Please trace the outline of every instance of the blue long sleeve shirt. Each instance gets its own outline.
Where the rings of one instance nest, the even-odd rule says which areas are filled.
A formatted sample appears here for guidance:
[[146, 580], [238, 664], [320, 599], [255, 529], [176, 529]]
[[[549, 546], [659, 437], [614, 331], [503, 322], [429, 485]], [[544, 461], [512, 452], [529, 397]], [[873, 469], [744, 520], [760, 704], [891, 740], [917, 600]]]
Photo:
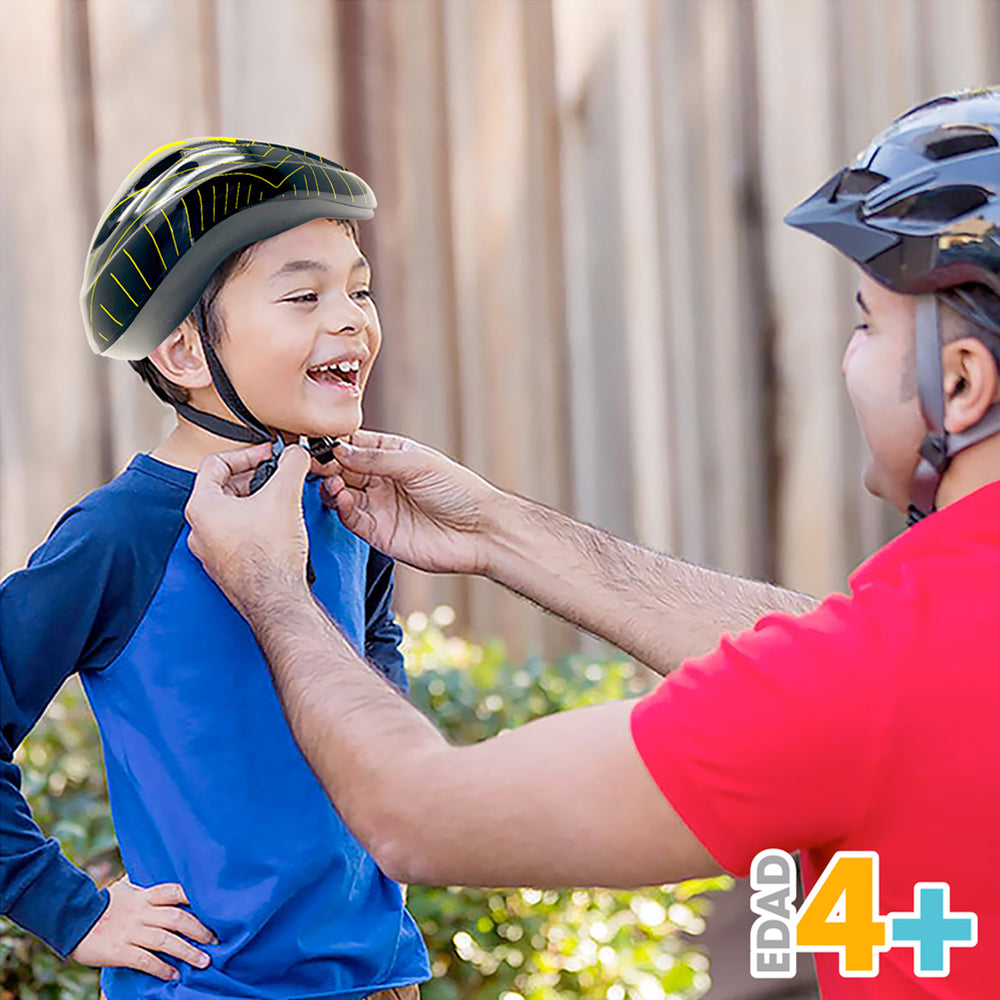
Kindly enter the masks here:
[[[0, 911], [65, 955], [72, 951], [107, 906], [107, 895], [45, 838], [31, 817], [11, 755], [67, 677], [79, 671], [100, 729], [115, 827], [127, 873], [138, 886], [175, 880], [185, 887], [193, 913], [218, 935], [219, 946], [203, 946], [213, 961], [204, 971], [176, 962], [182, 978], [170, 985], [133, 970], [105, 969], [101, 984], [109, 1000], [205, 1000], [222, 996], [298, 1000], [353, 1000], [374, 991], [429, 978], [426, 950], [396, 883], [386, 877], [340, 819], [291, 736], [267, 667], [249, 628], [189, 551], [184, 510], [195, 474], [138, 454], [124, 473], [68, 510], [24, 568], [0, 583]], [[392, 563], [346, 530], [319, 498], [318, 479], [308, 479], [302, 501], [316, 578], [313, 593], [357, 649], [394, 684], [406, 690], [398, 630], [391, 613]]]

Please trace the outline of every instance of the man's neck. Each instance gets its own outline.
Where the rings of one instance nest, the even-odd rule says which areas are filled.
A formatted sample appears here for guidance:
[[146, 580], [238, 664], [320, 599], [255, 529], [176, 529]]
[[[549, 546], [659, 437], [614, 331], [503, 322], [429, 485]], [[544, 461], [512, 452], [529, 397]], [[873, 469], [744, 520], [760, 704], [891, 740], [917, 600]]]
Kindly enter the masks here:
[[936, 508], [941, 509], [958, 500], [995, 481], [1000, 480], [1000, 434], [986, 439], [960, 453], [954, 457], [941, 481], [936, 497]]

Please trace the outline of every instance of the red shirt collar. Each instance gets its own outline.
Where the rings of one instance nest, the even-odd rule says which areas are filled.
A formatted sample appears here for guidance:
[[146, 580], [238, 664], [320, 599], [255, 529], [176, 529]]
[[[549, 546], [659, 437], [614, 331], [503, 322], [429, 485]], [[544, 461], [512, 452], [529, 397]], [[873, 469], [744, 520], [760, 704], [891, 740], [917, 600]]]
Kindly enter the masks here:
[[985, 485], [907, 528], [858, 566], [848, 579], [852, 589], [874, 579], [884, 579], [887, 574], [915, 559], [937, 554], [958, 544], [971, 541], [1000, 548], [1000, 479]]

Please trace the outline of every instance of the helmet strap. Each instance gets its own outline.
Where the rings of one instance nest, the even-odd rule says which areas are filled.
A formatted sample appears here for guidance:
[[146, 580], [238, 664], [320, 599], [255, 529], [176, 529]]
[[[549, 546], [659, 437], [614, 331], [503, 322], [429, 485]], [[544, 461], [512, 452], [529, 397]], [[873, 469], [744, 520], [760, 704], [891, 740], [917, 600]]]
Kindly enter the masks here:
[[934, 295], [923, 295], [917, 298], [915, 333], [915, 349], [919, 403], [928, 433], [919, 449], [920, 457], [911, 486], [911, 523], [931, 513], [940, 480], [950, 460], [946, 433], [944, 429], [944, 398], [938, 304]]
[[247, 427], [194, 408], [177, 400], [170, 403], [180, 415], [190, 422], [204, 429], [217, 436], [232, 440], [250, 444], [262, 443], [273, 439], [269, 437], [262, 437], [258, 432]]
[[[175, 410], [188, 421], [220, 437], [249, 444], [256, 444], [273, 440], [275, 447], [273, 463], [276, 467], [276, 458], [284, 447], [280, 435], [270, 433], [252, 414], [237, 394], [216, 353], [199, 328], [201, 340], [213, 382], [223, 402], [235, 416], [243, 420], [244, 424], [238, 424], [178, 401], [172, 401]], [[322, 465], [332, 460], [336, 439], [329, 437], [309, 437], [308, 441], [309, 451]]]
[[954, 456], [969, 447], [1000, 432], [1000, 404], [992, 404], [977, 423], [964, 431], [950, 434], [944, 428], [945, 407], [941, 353], [940, 312], [936, 297], [932, 295], [921, 295], [917, 302], [915, 344], [919, 400], [928, 433], [919, 448], [920, 458], [913, 479], [908, 523], [912, 524], [933, 512], [940, 481]]
[[229, 410], [251, 430], [257, 434], [256, 442], [273, 441], [276, 435], [268, 431], [252, 414], [237, 394], [222, 365], [212, 345], [208, 343], [204, 333], [200, 331], [201, 341], [214, 385], [220, 397]]

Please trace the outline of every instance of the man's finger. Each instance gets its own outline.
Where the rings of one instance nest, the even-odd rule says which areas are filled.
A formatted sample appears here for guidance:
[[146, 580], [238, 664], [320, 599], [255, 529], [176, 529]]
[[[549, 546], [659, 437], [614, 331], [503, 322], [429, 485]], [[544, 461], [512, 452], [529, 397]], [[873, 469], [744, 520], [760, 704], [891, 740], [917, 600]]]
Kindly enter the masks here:
[[216, 494], [225, 492], [229, 489], [234, 478], [253, 470], [259, 463], [270, 456], [271, 448], [270, 442], [250, 448], [211, 454], [202, 459], [198, 471], [192, 496], [202, 493]]
[[311, 472], [326, 477], [336, 474], [340, 472], [340, 467], [335, 457], [326, 463], [320, 463], [315, 457], [311, 457]]
[[252, 481], [255, 469], [232, 476], [229, 482], [229, 487], [234, 495], [240, 497], [246, 497], [250, 495], [250, 485]]
[[271, 456], [273, 447], [270, 441], [247, 448], [236, 449], [207, 456], [202, 462], [199, 472], [208, 464], [212, 475], [221, 483], [231, 477], [255, 469], [257, 465]]
[[337, 495], [344, 489], [346, 485], [344, 480], [338, 473], [324, 478], [321, 484], [320, 493], [321, 498], [327, 506], [332, 506]]
[[337, 449], [337, 457], [344, 471], [345, 481], [349, 481], [348, 473], [385, 476], [392, 478], [401, 478], [414, 470], [414, 453], [408, 450], [396, 449], [388, 450], [377, 448], [368, 448], [342, 443]]
[[290, 445], [284, 450], [279, 458], [277, 469], [264, 488], [276, 480], [289, 488], [296, 487], [298, 495], [301, 495], [305, 478], [311, 467], [311, 457], [305, 449], [298, 445]]
[[339, 517], [344, 526], [363, 539], [372, 543], [377, 529], [377, 524], [374, 518], [363, 508], [361, 498], [348, 488], [338, 493], [333, 503]]
[[349, 444], [359, 448], [377, 448], [381, 450], [404, 450], [410, 443], [407, 439], [399, 436], [381, 432], [362, 430], [354, 431], [347, 439], [338, 438], [334, 453], [336, 455], [342, 445]]

